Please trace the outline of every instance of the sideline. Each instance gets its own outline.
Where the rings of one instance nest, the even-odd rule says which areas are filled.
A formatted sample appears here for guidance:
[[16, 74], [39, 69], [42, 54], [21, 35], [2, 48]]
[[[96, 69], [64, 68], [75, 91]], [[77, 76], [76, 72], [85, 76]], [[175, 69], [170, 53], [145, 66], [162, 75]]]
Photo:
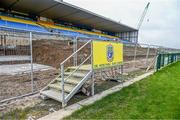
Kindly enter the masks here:
[[69, 116], [74, 112], [78, 110], [84, 106], [90, 105], [91, 104], [98, 100], [102, 99], [103, 98], [108, 95], [121, 90], [121, 89], [130, 85], [147, 77], [153, 74], [154, 72], [155, 71], [151, 71], [147, 73], [146, 73], [135, 78], [125, 82], [122, 84], [116, 86], [107, 90], [105, 90], [105, 91], [95, 95], [89, 98], [83, 100], [67, 107], [65, 108], [50, 114], [39, 119], [37, 120], [60, 120], [64, 118], [65, 117]]

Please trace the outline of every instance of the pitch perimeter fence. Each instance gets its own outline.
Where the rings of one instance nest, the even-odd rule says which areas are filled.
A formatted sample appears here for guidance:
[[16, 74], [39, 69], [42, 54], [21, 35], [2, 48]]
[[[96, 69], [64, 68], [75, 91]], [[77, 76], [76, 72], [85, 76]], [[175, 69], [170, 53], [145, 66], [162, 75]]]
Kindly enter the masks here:
[[157, 71], [166, 66], [175, 62], [179, 61], [180, 59], [180, 53], [160, 53], [159, 55], [158, 53], [157, 62], [156, 69]]

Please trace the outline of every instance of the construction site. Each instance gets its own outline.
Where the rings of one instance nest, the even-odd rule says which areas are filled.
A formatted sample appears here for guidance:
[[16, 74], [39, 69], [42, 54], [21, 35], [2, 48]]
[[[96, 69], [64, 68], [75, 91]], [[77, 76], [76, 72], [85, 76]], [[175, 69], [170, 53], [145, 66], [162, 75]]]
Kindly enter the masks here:
[[[75, 6], [65, 2], [52, 0], [28, 0], [24, 1], [14, 0], [1, 0], [0, 3], [0, 119], [10, 119], [19, 114], [12, 111], [16, 110], [30, 108], [31, 113], [28, 113], [28, 117], [36, 119], [40, 118], [52, 112], [57, 111], [63, 108], [102, 92], [115, 86], [122, 84], [127, 81], [140, 75], [157, 70], [157, 59], [159, 54], [172, 53], [178, 53], [180, 50], [168, 48], [161, 46], [146, 44], [142, 44], [138, 42], [138, 31], [142, 23], [150, 3], [146, 7], [139, 24], [137, 28], [133, 28], [114, 21], [81, 8]], [[123, 45], [122, 50], [122, 63], [120, 64], [93, 70], [93, 54], [92, 45], [94, 40], [102, 42], [114, 42]], [[175, 55], [167, 58], [164, 63], [164, 66], [171, 62], [179, 60], [179, 55]], [[107, 55], [113, 54], [112, 52]]]

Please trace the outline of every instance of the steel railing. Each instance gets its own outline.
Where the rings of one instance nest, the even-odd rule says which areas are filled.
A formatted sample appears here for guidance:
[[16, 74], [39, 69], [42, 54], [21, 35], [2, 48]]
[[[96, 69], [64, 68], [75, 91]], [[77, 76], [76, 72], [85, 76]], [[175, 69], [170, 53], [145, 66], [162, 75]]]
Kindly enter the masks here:
[[[85, 63], [91, 58], [92, 58], [92, 51], [91, 53], [81, 64], [80, 62], [80, 66], [79, 64], [74, 71], [72, 71], [70, 75], [69, 75], [65, 78], [64, 72], [65, 74], [65, 70], [64, 66], [65, 68], [65, 63], [69, 60], [75, 56], [77, 56], [77, 55], [81, 50], [87, 46], [87, 45], [92, 44], [92, 40], [90, 40], [88, 41], [76, 51], [66, 59], [60, 64], [60, 67], [61, 71], [60, 69], [61, 75], [61, 85], [62, 99], [62, 105], [66, 105], [65, 100], [66, 102], [65, 98], [66, 100], [65, 96], [64, 85], [67, 80], [76, 72], [80, 69], [81, 66]], [[77, 62], [77, 60], [75, 61]], [[75, 64], [77, 65], [77, 63]], [[91, 46], [92, 48], [92, 45]]]

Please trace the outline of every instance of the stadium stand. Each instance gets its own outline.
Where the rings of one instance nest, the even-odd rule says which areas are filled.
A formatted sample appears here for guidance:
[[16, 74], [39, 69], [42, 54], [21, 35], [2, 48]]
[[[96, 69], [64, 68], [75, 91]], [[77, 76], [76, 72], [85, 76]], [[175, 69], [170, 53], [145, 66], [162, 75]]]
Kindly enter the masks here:
[[[8, 16], [8, 18], [5, 17], [0, 21], [0, 25], [3, 26], [7, 26], [2, 29], [7, 29], [7, 27], [19, 28], [23, 29], [37, 32], [37, 31], [50, 33], [55, 32], [59, 34], [66, 35], [70, 36], [89, 37], [92, 39], [113, 40], [123, 40], [126, 42], [131, 42], [133, 43], [138, 42], [138, 30], [136, 29], [121, 23], [100, 15], [79, 7], [60, 0], [25, 0], [27, 1], [21, 0], [1, 0], [0, 3], [0, 15], [4, 16]], [[39, 21], [50, 22], [54, 24], [47, 25], [42, 25], [38, 23]], [[8, 23], [9, 21], [14, 23], [9, 23]], [[16, 17], [14, 18], [9, 18], [10, 17]], [[18, 24], [14, 25], [16, 24], [15, 23], [20, 23]], [[5, 21], [2, 20], [5, 19]], [[54, 22], [56, 23], [55, 25]]]
[[77, 30], [69, 28], [67, 28], [60, 26], [49, 24], [39, 22], [39, 24], [46, 27], [47, 28], [53, 29], [52, 30], [52, 31], [60, 33], [67, 35], [73, 36], [86, 37], [91, 37], [105, 40], [108, 39], [114, 39], [119, 37], [116, 37], [103, 34], [97, 33], [86, 31], [81, 30]]
[[3, 27], [17, 29], [22, 30], [35, 32], [48, 33], [52, 32], [55, 33], [59, 33], [59, 34], [73, 37], [77, 37], [75, 36], [86, 38], [92, 38], [104, 40], [110, 40], [117, 39], [117, 37], [112, 36], [99, 33], [92, 32], [88, 31], [86, 31], [64, 27], [56, 25], [44, 23], [43, 22], [39, 22], [28, 20], [21, 19], [7, 16], [2, 16], [1, 14], [0, 19], [0, 27]]
[[84, 37], [88, 37], [102, 39], [104, 40], [109, 39], [114, 39], [119, 37], [116, 37], [103, 34], [93, 32], [81, 30], [69, 28], [64, 27], [56, 25], [48, 24], [39, 22], [39, 24], [46, 27], [47, 28], [53, 29], [51, 30], [54, 32], [61, 33], [65, 35], [75, 36]]

